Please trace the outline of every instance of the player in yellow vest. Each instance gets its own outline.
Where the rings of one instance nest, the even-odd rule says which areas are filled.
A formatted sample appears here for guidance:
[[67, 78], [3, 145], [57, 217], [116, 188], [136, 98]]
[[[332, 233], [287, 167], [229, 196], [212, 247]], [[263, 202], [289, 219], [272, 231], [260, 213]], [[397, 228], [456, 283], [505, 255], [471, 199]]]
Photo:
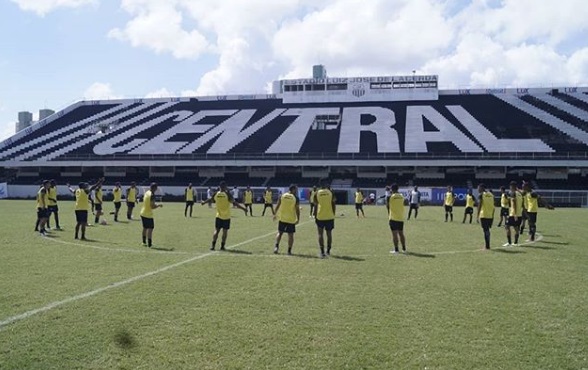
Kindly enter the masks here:
[[300, 218], [300, 213], [299, 200], [297, 195], [298, 189], [296, 185], [291, 185], [288, 192], [284, 193], [279, 199], [275, 210], [276, 214], [273, 217], [274, 221], [279, 218], [278, 227], [278, 231], [275, 242], [274, 253], [277, 254], [279, 250], [279, 244], [284, 232], [288, 234], [288, 255], [292, 255], [292, 249], [294, 241], [294, 234], [296, 230], [296, 226], [299, 222]]
[[50, 219], [52, 213], [55, 220], [56, 230], [62, 230], [59, 223], [58, 209], [57, 198], [57, 191], [56, 182], [53, 178], [50, 182], [50, 186], [48, 190], [48, 209], [47, 228], [50, 229]]
[[132, 217], [133, 210], [137, 201], [137, 197], [138, 193], [135, 182], [132, 182], [130, 187], [126, 190], [127, 215], [127, 219], [131, 221]]
[[475, 203], [476, 199], [473, 193], [472, 189], [468, 189], [466, 196], [466, 203], [465, 207], [463, 220], [462, 223], [465, 223], [467, 216], [468, 214], [470, 218], [469, 222], [471, 225], [473, 216]]
[[356, 215], [358, 219], [359, 217], [359, 213], [361, 210], [362, 217], [366, 218], [365, 217], [364, 211], [363, 209], [364, 195], [360, 188], [357, 188], [357, 189], [355, 193], [355, 205]]
[[46, 236], [47, 230], [46, 232], [45, 226], [47, 222], [49, 216], [48, 211], [48, 198], [50, 183], [48, 180], [43, 180], [42, 185], [39, 189], [36, 196], [37, 223], [35, 230], [39, 232], [42, 236]]
[[253, 198], [254, 198], [253, 192], [250, 187], [251, 186], [247, 186], [243, 194], [244, 204], [245, 207], [248, 211], [250, 216], [253, 216], [252, 211]]
[[490, 247], [490, 243], [491, 229], [493, 221], [495, 208], [494, 203], [494, 196], [491, 192], [487, 190], [485, 184], [479, 184], [478, 186], [479, 200], [477, 214], [477, 219], [480, 223], [483, 230], [484, 237], [485, 243], [484, 249], [489, 251]]
[[451, 221], [453, 221], [453, 212], [452, 214], [454, 202], [455, 203], [456, 195], [457, 194], [453, 193], [453, 186], [448, 186], [444, 198], [444, 203], [443, 203], [445, 211], [445, 222], [447, 222], [449, 216]]
[[122, 189], [120, 183], [121, 182], [116, 182], [115, 186], [112, 191], [113, 195], [113, 203], [115, 208], [114, 215], [114, 221], [118, 223], [118, 215], [121, 207], [122, 201]]
[[[507, 242], [503, 245], [504, 247], [513, 246], [517, 246], [519, 238], [521, 222], [522, 222], [523, 204], [523, 196], [521, 192], [517, 189], [517, 183], [514, 181], [510, 182], [510, 186], [509, 201], [510, 199], [509, 216], [506, 225]], [[512, 242], [512, 230], [514, 230], [514, 245]]]
[[405, 236], [403, 231], [404, 219], [404, 196], [398, 192], [399, 189], [397, 184], [392, 184], [390, 188], [391, 192], [390, 196], [386, 200], [386, 205], [389, 217], [389, 224], [392, 234], [392, 238], [394, 249], [389, 252], [395, 254], [399, 253], [399, 240], [402, 247], [402, 252], [406, 254], [406, 245]]
[[217, 211], [215, 221], [215, 229], [210, 250], [215, 250], [216, 244], [220, 230], [222, 230], [221, 246], [220, 250], [224, 252], [228, 233], [230, 228], [231, 218], [231, 205], [243, 210], [247, 215], [247, 209], [243, 206], [234, 200], [227, 188], [226, 182], [222, 180], [219, 186], [219, 190], [210, 198], [201, 202], [201, 205], [208, 204], [215, 202]]
[[502, 226], [503, 220], [505, 227], [507, 222], [509, 213], [510, 201], [508, 195], [504, 186], [503, 186], [499, 188], [501, 192], [500, 205], [501, 206], [500, 213], [500, 220], [497, 226], [499, 227]]
[[76, 220], [75, 235], [75, 239], [78, 239], [80, 230], [81, 230], [81, 240], [86, 240], [86, 236], [85, 234], [88, 221], [88, 211], [90, 207], [89, 196], [90, 192], [92, 191], [102, 184], [105, 178], [100, 178], [97, 183], [89, 187], [87, 183], [83, 182], [79, 183], [78, 189], [74, 190], [67, 184], [68, 189], [75, 195], [75, 210]]
[[97, 226], [99, 224], [100, 216], [103, 215], [103, 193], [101, 185], [98, 185], [94, 191], [94, 199], [95, 219], [94, 221]]
[[143, 229], [142, 234], [142, 241], [144, 246], [152, 247], [152, 235], [154, 228], [154, 223], [153, 210], [164, 206], [161, 204], [156, 204], [154, 195], [157, 190], [158, 186], [156, 183], [151, 183], [150, 188], [143, 196], [143, 205], [140, 214], [142, 222]]
[[[336, 199], [333, 193], [329, 188], [327, 180], [323, 179], [320, 183], [320, 188], [316, 193], [313, 201], [315, 205], [313, 217], [314, 216], [317, 227], [318, 235], [318, 240], [320, 251], [320, 257], [325, 258], [328, 254], [329, 256], [332, 245], [332, 231], [334, 228], [334, 223], [336, 208]], [[327, 244], [326, 254], [325, 255], [324, 237], [324, 233], [326, 230]]]
[[313, 186], [312, 191], [311, 189], [309, 197], [310, 211], [310, 217], [313, 217], [314, 213], [314, 208], [315, 210], [316, 205], [314, 202], [315, 197], [317, 190], [318, 192], [317, 186]]
[[192, 183], [189, 183], [187, 188], [185, 190], [185, 205], [184, 216], [187, 217], [187, 212], [189, 208], [190, 211], [189, 213], [191, 218], [193, 213], [194, 197], [194, 191], [192, 187]]
[[272, 212], [272, 215], [275, 215], [275, 211], [273, 205], [273, 193], [271, 189], [271, 187], [267, 187], [265, 191], [263, 196], [264, 202], [264, 206], [262, 214], [263, 217], [267, 208], [270, 208]]
[[530, 182], [524, 185], [525, 196], [526, 198], [527, 212], [529, 224], [529, 239], [526, 241], [535, 241], [536, 231], [537, 216], [539, 205], [544, 205], [547, 209], [552, 210], [555, 208], [550, 204], [531, 188]]

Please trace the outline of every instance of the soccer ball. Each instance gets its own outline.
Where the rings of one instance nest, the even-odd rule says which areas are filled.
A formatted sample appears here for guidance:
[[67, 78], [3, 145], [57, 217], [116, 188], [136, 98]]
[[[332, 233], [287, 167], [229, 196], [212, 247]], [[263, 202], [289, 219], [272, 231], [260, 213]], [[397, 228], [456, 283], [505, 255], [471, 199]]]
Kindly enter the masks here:
[[102, 225], [107, 225], [107, 221], [105, 220], [101, 220], [100, 223]]

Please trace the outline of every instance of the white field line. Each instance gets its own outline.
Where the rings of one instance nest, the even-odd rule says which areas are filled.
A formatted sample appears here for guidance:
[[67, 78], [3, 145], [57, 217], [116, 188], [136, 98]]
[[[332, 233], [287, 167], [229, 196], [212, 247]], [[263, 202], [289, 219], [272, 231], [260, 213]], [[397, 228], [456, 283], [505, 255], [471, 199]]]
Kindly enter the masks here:
[[[472, 253], [485, 251], [486, 250], [479, 248], [481, 249], [471, 250], [452, 251], [430, 252], [423, 252], [423, 253], [435, 255], [453, 254], [468, 253]], [[528, 241], [521, 243], [518, 244], [518, 248], [526, 245], [530, 245], [538, 242], [542, 240], [543, 239], [543, 235], [539, 233], [536, 233], [536, 236], [535, 241]], [[491, 250], [494, 249], [506, 249], [517, 248], [513, 246], [509, 247], [505, 247], [501, 246], [499, 247], [491, 248]]]
[[[105, 291], [127, 285], [129, 284], [161, 273], [181, 266], [216, 254], [219, 252], [209, 252], [169, 265], [165, 266], [159, 269], [149, 272], [117, 282], [108, 285], [94, 290], [66, 298], [62, 300], [53, 302], [42, 307], [25, 312], [5, 319], [0, 322], [0, 330], [6, 326], [15, 322], [26, 319], [32, 316], [48, 311], [66, 304], [96, 295]], [[230, 246], [229, 250], [275, 234], [277, 232], [273, 231], [257, 237], [255, 237], [234, 245]]]

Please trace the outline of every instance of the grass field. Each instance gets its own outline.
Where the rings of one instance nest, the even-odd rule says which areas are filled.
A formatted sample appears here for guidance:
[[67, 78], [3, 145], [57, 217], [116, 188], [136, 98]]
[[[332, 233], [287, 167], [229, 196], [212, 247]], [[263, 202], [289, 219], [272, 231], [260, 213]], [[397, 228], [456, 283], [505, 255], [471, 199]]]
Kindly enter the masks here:
[[493, 227], [491, 252], [480, 251], [484, 239], [479, 225], [461, 224], [463, 208], [456, 208], [456, 222], [444, 224], [442, 207], [423, 207], [418, 219], [405, 225], [409, 255], [390, 255], [391, 241], [384, 207], [366, 207], [367, 218], [357, 220], [351, 207], [340, 207], [335, 230], [332, 257], [319, 260], [315, 228], [304, 206], [302, 223], [298, 227], [293, 256], [285, 256], [286, 238], [282, 241], [281, 255], [272, 254], [276, 225], [269, 216], [248, 218], [235, 209], [226, 252], [209, 252], [214, 210], [196, 205], [194, 218], [183, 218], [183, 205], [171, 203], [156, 211], [155, 250], [141, 246], [139, 221], [133, 221], [88, 228], [88, 243], [73, 240], [73, 202], [60, 202], [63, 231], [54, 231], [49, 239], [34, 234], [34, 201], [0, 201], [0, 369], [418, 369], [588, 369], [588, 210], [574, 209], [540, 210], [538, 228], [542, 240], [516, 248], [497, 248], [505, 242], [504, 229]]

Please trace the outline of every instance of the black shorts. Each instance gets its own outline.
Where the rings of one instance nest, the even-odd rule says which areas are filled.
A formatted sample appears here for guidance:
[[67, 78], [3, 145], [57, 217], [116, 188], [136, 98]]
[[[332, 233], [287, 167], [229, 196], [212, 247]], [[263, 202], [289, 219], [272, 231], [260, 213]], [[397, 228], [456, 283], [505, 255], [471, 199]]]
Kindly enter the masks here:
[[264, 203], [264, 208], [271, 207], [273, 207], [273, 203]]
[[194, 201], [186, 201], [185, 204], [186, 202], [186, 206], [192, 206], [194, 205]]
[[445, 212], [447, 212], [452, 213], [453, 207], [454, 206], [450, 206], [446, 205], [444, 206], [445, 208]]
[[480, 218], [480, 222], [481, 226], [484, 230], [487, 230], [491, 228], [493, 223], [493, 219], [485, 218]]
[[515, 218], [511, 216], [509, 216], [506, 223], [506, 226], [513, 227], [520, 227], [520, 226], [522, 222], [522, 217], [517, 217], [516, 221], [515, 222]]
[[96, 203], [95, 206], [95, 210], [98, 211], [102, 211], [102, 203]]
[[509, 208], [501, 207], [500, 213], [501, 217], [508, 217], [509, 215]]
[[218, 229], [222, 229], [229, 230], [230, 228], [231, 219], [224, 220], [217, 217], [215, 220], [215, 229], [220, 230]]
[[523, 220], [527, 220], [528, 218], [527, 212], [523, 207], [522, 218]]
[[466, 207], [465, 210], [465, 214], [473, 214], [474, 210], [473, 207]]
[[115, 210], [119, 210], [121, 207], [121, 202], [114, 202], [114, 204]]
[[363, 204], [361, 203], [355, 203], [355, 209], [358, 210], [362, 210], [363, 206]]
[[88, 219], [88, 211], [86, 210], [76, 210], [75, 213], [76, 218], [76, 222], [80, 224], [86, 224]]
[[530, 224], [535, 224], [537, 221], [537, 212], [527, 212], [528, 218]]
[[296, 231], [296, 226], [295, 224], [287, 223], [279, 221], [278, 224], [278, 231], [280, 232], [284, 232], [289, 234], [291, 233], [295, 233]]
[[154, 220], [153, 218], [149, 218], [142, 216], [141, 215], [142, 224], [144, 229], [154, 229]]
[[415, 210], [419, 208], [419, 204], [415, 204], [411, 203], [410, 206], [409, 210], [410, 209], [415, 209]]
[[252, 206], [252, 203], [245, 203], [244, 206], [247, 207], [248, 207]]
[[334, 219], [330, 220], [315, 220], [315, 222], [318, 228], [320, 229], [324, 229], [328, 231], [333, 230], [334, 228]]
[[58, 211], [58, 206], [56, 205], [51, 205], [47, 207], [48, 211], [48, 213], [57, 213]]
[[389, 223], [390, 229], [393, 231], [403, 231], [404, 222], [402, 221], [398, 221], [390, 220]]
[[44, 208], [37, 208], [37, 218], [40, 219], [47, 218], [49, 215], [48, 209]]
[[129, 202], [127, 201], [126, 203], [128, 208], [131, 209], [135, 207], [135, 202]]

